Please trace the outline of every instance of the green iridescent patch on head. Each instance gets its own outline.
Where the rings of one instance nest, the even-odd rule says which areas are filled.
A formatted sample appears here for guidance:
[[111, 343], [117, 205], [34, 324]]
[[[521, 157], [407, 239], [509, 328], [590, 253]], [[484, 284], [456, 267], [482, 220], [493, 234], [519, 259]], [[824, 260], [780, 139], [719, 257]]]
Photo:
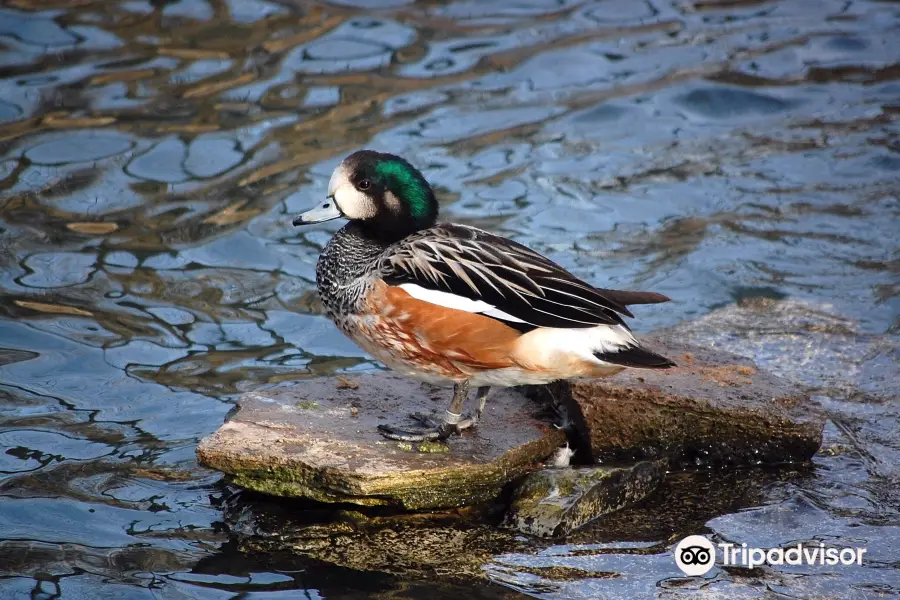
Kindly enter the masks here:
[[407, 163], [396, 160], [385, 160], [378, 163], [375, 170], [379, 178], [383, 181], [391, 183], [401, 201], [406, 203], [412, 216], [416, 218], [422, 218], [427, 216], [429, 212], [429, 191], [423, 178]]

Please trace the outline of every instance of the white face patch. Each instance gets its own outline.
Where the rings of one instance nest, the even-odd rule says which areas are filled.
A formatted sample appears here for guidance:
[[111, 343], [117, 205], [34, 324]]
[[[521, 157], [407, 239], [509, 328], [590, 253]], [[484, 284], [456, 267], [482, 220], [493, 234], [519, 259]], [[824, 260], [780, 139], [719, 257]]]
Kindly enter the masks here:
[[366, 219], [374, 217], [377, 211], [375, 203], [365, 194], [357, 189], [350, 180], [350, 172], [345, 164], [341, 163], [334, 171], [329, 182], [328, 195], [332, 197], [343, 215], [350, 219]]
[[401, 205], [400, 201], [394, 193], [388, 190], [384, 193], [384, 201], [387, 207], [394, 212], [401, 212]]

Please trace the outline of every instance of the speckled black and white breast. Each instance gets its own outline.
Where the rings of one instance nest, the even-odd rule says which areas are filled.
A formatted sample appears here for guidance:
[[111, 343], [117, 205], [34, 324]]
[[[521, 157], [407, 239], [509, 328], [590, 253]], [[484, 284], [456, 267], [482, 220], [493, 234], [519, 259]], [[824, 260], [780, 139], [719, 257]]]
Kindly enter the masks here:
[[336, 233], [322, 251], [316, 266], [316, 279], [318, 291], [327, 315], [340, 329], [353, 338], [352, 322], [348, 317], [363, 313], [366, 295], [371, 289], [378, 275], [372, 270], [376, 260], [381, 256], [388, 244], [365, 235], [359, 226], [353, 223], [349, 223]]

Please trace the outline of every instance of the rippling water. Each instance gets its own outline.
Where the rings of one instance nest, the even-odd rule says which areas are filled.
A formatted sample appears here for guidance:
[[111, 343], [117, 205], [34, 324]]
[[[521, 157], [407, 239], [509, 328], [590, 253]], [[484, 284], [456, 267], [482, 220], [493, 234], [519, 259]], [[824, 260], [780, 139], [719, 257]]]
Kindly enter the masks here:
[[[8, 0], [0, 10], [0, 497], [0, 597], [266, 598], [308, 596], [458, 597], [462, 589], [304, 562], [301, 558], [244, 555], [235, 550], [216, 502], [226, 491], [217, 474], [197, 467], [193, 452], [198, 439], [216, 429], [238, 393], [266, 383], [372, 368], [369, 359], [320, 316], [313, 285], [313, 263], [334, 227], [298, 231], [288, 225], [292, 216], [322, 197], [330, 171], [343, 156], [363, 146], [394, 152], [421, 166], [438, 191], [445, 217], [499, 231], [548, 254], [579, 275], [606, 287], [645, 288], [668, 294], [674, 303], [640, 311], [639, 330], [671, 325], [749, 297], [790, 298], [827, 306], [852, 324], [857, 338], [828, 338], [836, 349], [856, 348], [882, 370], [875, 399], [837, 393], [823, 400], [833, 417], [825, 438], [834, 452], [817, 457], [813, 471], [791, 483], [772, 483], [635, 543], [629, 528], [594, 528], [577, 544], [496, 557], [480, 597], [514, 597], [519, 590], [546, 598], [716, 595], [728, 597], [898, 597], [900, 459], [896, 344], [869, 340], [895, 340], [900, 328], [900, 141], [900, 5], [892, 2], [708, 0], [455, 2], [254, 0], [102, 1]], [[682, 584], [665, 549], [677, 537], [707, 528], [733, 540], [767, 531], [758, 542], [774, 544], [817, 536], [867, 539], [871, 563], [836, 577], [769, 570]], [[818, 387], [845, 367], [794, 366], [791, 353], [762, 361]], [[584, 575], [558, 582], [532, 573], [559, 565]], [[765, 317], [751, 333], [768, 332]]]

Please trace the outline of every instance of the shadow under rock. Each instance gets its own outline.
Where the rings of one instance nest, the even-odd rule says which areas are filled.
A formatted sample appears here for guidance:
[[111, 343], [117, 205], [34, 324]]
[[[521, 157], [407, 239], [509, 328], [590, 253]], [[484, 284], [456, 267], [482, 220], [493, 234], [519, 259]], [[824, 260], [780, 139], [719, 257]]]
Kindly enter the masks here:
[[193, 568], [195, 573], [227, 573], [239, 576], [262, 571], [294, 572], [305, 588], [317, 588], [328, 597], [351, 597], [354, 592], [377, 589], [387, 597], [400, 587], [408, 592], [414, 587], [427, 588], [433, 597], [464, 597], [504, 598], [521, 596], [489, 584], [490, 567], [498, 556], [519, 555], [524, 560], [554, 546], [623, 542], [650, 542], [628, 552], [658, 554], [677, 539], [700, 530], [713, 518], [762, 504], [765, 492], [781, 482], [809, 476], [810, 468], [804, 464], [780, 468], [670, 473], [658, 490], [638, 505], [601, 517], [568, 537], [550, 541], [529, 537], [498, 527], [505, 506], [498, 504], [442, 512], [410, 513], [282, 499], [241, 491], [222, 501], [223, 521], [231, 541]]

